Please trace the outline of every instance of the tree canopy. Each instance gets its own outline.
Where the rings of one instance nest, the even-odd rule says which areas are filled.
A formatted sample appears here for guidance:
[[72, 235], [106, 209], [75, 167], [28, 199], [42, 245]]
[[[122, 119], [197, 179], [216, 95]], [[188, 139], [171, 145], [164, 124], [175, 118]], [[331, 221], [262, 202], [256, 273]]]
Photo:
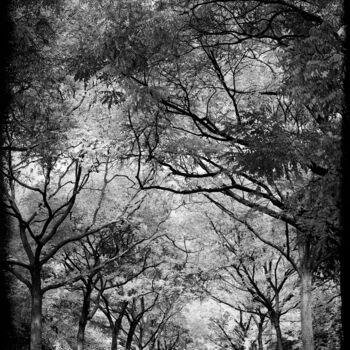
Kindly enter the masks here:
[[3, 129], [1, 176], [4, 180], [3, 213], [9, 218], [11, 237], [3, 266], [13, 279], [12, 299], [16, 309], [22, 308], [26, 317], [14, 319], [17, 335], [34, 350], [61, 348], [66, 349], [184, 350], [255, 349], [340, 349], [343, 337], [337, 312], [340, 308], [341, 219], [342, 123], [345, 117], [344, 88], [345, 27], [342, 2], [285, 0], [146, 0], [97, 0], [56, 1], [11, 2], [10, 13], [14, 28], [12, 35], [13, 54], [7, 66], [11, 99]]

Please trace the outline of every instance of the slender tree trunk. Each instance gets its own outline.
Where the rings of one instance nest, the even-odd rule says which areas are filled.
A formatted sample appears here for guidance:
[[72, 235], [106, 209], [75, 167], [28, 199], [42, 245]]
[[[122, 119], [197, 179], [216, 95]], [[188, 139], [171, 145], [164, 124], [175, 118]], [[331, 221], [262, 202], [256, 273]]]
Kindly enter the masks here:
[[283, 350], [283, 341], [282, 334], [280, 326], [280, 304], [279, 291], [276, 289], [274, 289], [275, 299], [275, 312], [273, 312], [272, 319], [273, 324], [275, 329], [277, 343], [276, 346], [276, 350]]
[[112, 339], [111, 350], [117, 350], [118, 346], [118, 340], [121, 327], [122, 320], [124, 316], [125, 311], [127, 304], [127, 302], [124, 302], [119, 315], [117, 319], [115, 320], [112, 331]]
[[111, 350], [117, 350], [118, 348], [118, 341], [119, 333], [119, 329], [117, 329], [113, 328], [112, 335]]
[[301, 281], [301, 301], [300, 305], [301, 311], [301, 334], [302, 340], [303, 350], [314, 350], [314, 338], [313, 327], [312, 304], [312, 262], [314, 257], [311, 256], [311, 245], [310, 241], [306, 237], [300, 241], [298, 246], [300, 262], [300, 268], [299, 273]]
[[41, 287], [40, 268], [36, 268], [32, 273], [32, 277], [31, 300], [31, 322], [30, 345], [30, 350], [42, 350], [42, 301], [43, 297]]
[[137, 323], [138, 322], [132, 322], [130, 326], [130, 328], [128, 334], [126, 343], [125, 350], [131, 350], [131, 347], [134, 334], [136, 329]]
[[258, 334], [257, 338], [258, 342], [258, 350], [263, 350], [263, 338], [262, 340], [263, 332], [263, 322], [259, 322], [258, 327]]
[[77, 350], [84, 350], [85, 332], [88, 320], [90, 305], [90, 299], [92, 290], [91, 288], [91, 284], [89, 283], [88, 282], [86, 290], [84, 294], [83, 304], [80, 315], [78, 328], [77, 339]]
[[282, 333], [281, 331], [279, 318], [278, 316], [274, 316], [272, 320], [273, 325], [276, 333], [276, 350], [283, 350], [283, 346]]
[[303, 350], [314, 350], [314, 337], [313, 328], [312, 305], [312, 273], [306, 269], [301, 270], [301, 328], [302, 338]]

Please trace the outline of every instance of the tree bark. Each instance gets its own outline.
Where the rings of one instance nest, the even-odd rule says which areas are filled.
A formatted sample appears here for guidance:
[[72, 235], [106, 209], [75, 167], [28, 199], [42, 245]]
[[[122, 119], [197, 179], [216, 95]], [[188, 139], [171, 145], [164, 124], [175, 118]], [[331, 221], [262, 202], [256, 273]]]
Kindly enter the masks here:
[[313, 264], [313, 259], [311, 251], [311, 244], [310, 240], [306, 237], [302, 237], [298, 245], [300, 263], [299, 274], [301, 282], [301, 301], [300, 305], [301, 317], [301, 336], [302, 340], [303, 350], [314, 350], [313, 316], [312, 313], [312, 286]]
[[88, 281], [84, 295], [83, 304], [81, 311], [79, 322], [77, 337], [77, 350], [83, 350], [84, 348], [85, 334], [86, 327], [88, 320], [90, 305], [90, 299], [92, 290], [91, 285]]
[[127, 302], [124, 302], [121, 309], [120, 313], [117, 319], [115, 320], [112, 331], [112, 339], [111, 350], [117, 350], [118, 346], [118, 340], [121, 327], [122, 320], [124, 316], [126, 307], [127, 306]]
[[263, 332], [263, 322], [259, 322], [258, 327], [258, 334], [257, 338], [258, 342], [258, 350], [263, 350], [263, 338], [262, 340]]
[[136, 329], [137, 323], [138, 322], [132, 322], [129, 329], [126, 344], [125, 349], [127, 350], [131, 350], [131, 347], [134, 334]]
[[111, 350], [117, 350], [118, 348], [118, 341], [119, 333], [119, 329], [113, 328], [112, 335]]
[[276, 350], [283, 350], [283, 346], [282, 333], [281, 331], [279, 318], [278, 316], [274, 316], [272, 320], [273, 325], [276, 333]]
[[32, 273], [32, 277], [31, 300], [31, 322], [30, 345], [30, 350], [42, 350], [42, 301], [43, 297], [41, 287], [40, 268], [36, 268]]
[[312, 305], [312, 274], [310, 270], [303, 268], [300, 275], [301, 279], [301, 328], [302, 338], [303, 350], [314, 350], [314, 337], [313, 328]]

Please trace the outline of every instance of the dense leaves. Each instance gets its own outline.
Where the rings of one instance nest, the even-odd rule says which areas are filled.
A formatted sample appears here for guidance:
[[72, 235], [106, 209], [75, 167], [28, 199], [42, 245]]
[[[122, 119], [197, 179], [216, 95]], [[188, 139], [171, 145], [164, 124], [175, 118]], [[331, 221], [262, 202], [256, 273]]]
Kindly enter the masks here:
[[[344, 112], [343, 102], [344, 46], [341, 2], [316, 1], [172, 0], [138, 1], [83, 0], [75, 1], [12, 3], [14, 55], [8, 68], [13, 99], [6, 123], [2, 174], [6, 185], [4, 200], [7, 215], [12, 218], [13, 240], [6, 265], [9, 272], [28, 287], [31, 303], [25, 303], [22, 291], [16, 286], [13, 298], [17, 307], [30, 305], [31, 330], [16, 319], [19, 334], [30, 337], [31, 350], [39, 350], [43, 347], [133, 349], [158, 350], [272, 348], [287, 349], [301, 342], [304, 350], [326, 347], [339, 348], [340, 319], [331, 316], [331, 309], [338, 307], [340, 226], [340, 127]], [[198, 308], [208, 306], [206, 313]]]

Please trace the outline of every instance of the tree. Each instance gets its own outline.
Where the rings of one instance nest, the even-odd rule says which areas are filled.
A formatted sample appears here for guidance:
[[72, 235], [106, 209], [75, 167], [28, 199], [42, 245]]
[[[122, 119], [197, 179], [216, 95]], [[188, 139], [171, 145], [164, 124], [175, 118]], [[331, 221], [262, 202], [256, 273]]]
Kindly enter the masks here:
[[[47, 1], [14, 5], [16, 56], [11, 67], [13, 72], [11, 84], [14, 100], [5, 129], [6, 140], [2, 147], [6, 164], [3, 173], [7, 180], [6, 209], [22, 229], [19, 241], [25, 251], [23, 255], [9, 261], [8, 269], [32, 289], [35, 279], [39, 293], [49, 286], [56, 287], [83, 277], [81, 273], [58, 281], [44, 277], [56, 268], [53, 258], [69, 243], [68, 238], [77, 241], [107, 228], [119, 213], [121, 205], [109, 206], [113, 201], [106, 190], [116, 176], [104, 177], [97, 193], [94, 183], [102, 169], [117, 166], [116, 158], [135, 168], [136, 180], [141, 188], [164, 190], [211, 202], [263, 242], [268, 243], [298, 272], [301, 282], [302, 335], [304, 349], [314, 349], [311, 302], [313, 279], [322, 273], [336, 271], [340, 241], [339, 207], [340, 125], [344, 114], [342, 88], [344, 44], [339, 31], [342, 27], [341, 2], [280, 0], [228, 1], [178, 1], [166, 0], [139, 2], [133, 0], [107, 1], [84, 0], [78, 4], [59, 2], [57, 6]], [[188, 259], [195, 245], [166, 234], [165, 238]], [[285, 246], [272, 242], [267, 229], [262, 235], [259, 220], [276, 227], [280, 237], [286, 236]], [[91, 200], [98, 193], [97, 207], [79, 205], [79, 199], [88, 186]], [[41, 205], [37, 213], [19, 201], [19, 188], [25, 188], [25, 197], [32, 206]], [[95, 97], [105, 104], [105, 110], [94, 108], [92, 119], [86, 120]], [[296, 260], [290, 249], [290, 237], [295, 240], [301, 258]], [[132, 331], [133, 320], [129, 314], [132, 343], [136, 339], [141, 320]], [[117, 304], [116, 315], [126, 317], [121, 304]], [[94, 95], [89, 102], [86, 96], [91, 85]], [[93, 220], [88, 223], [84, 221], [84, 213]], [[83, 127], [82, 135], [74, 126]], [[33, 335], [40, 327], [33, 328]]]
[[[44, 294], [50, 290], [61, 287], [70, 281], [79, 280], [77, 276], [70, 279], [60, 278], [49, 278], [44, 282], [44, 268], [49, 265], [51, 260], [68, 244], [98, 232], [106, 225], [96, 228], [91, 228], [95, 223], [65, 236], [61, 230], [62, 225], [67, 221], [74, 205], [76, 198], [88, 181], [91, 172], [91, 168], [84, 171], [81, 157], [61, 158], [56, 159], [50, 159], [48, 164], [41, 164], [39, 169], [34, 167], [34, 171], [42, 171], [38, 175], [36, 182], [29, 180], [27, 174], [29, 168], [19, 169], [23, 167], [20, 162], [16, 163], [10, 158], [6, 168], [2, 170], [7, 180], [8, 188], [5, 205], [7, 214], [14, 218], [15, 230], [17, 231], [21, 249], [19, 255], [15, 254], [7, 260], [7, 269], [18, 279], [28, 287], [31, 294], [32, 305], [31, 330], [31, 349], [41, 349], [42, 311], [42, 299]], [[31, 201], [31, 208], [26, 207], [23, 203], [22, 190], [34, 197]]]
[[[315, 224], [318, 218], [312, 217], [313, 225], [305, 225], [305, 216], [291, 204], [296, 204], [299, 209], [303, 199], [295, 200], [297, 191], [313, 194], [312, 179], [322, 182], [325, 177], [331, 180], [334, 188], [338, 188], [340, 118], [342, 114], [342, 92], [339, 86], [342, 76], [343, 42], [337, 33], [341, 25], [341, 3], [280, 1], [274, 2], [259, 1], [247, 2], [221, 1], [203, 2], [199, 1], [181, 2], [176, 5], [170, 1], [141, 6], [136, 9], [133, 2], [122, 2], [119, 8], [126, 17], [132, 8], [135, 15], [128, 17], [130, 26], [117, 25], [105, 35], [105, 49], [101, 56], [96, 55], [96, 61], [103, 57], [108, 60], [109, 75], [122, 78], [129, 95], [130, 107], [126, 113], [129, 119], [129, 129], [134, 133], [132, 154], [138, 153], [136, 160], [139, 167], [137, 174], [140, 186], [146, 189], [157, 188], [184, 194], [205, 192], [222, 194], [248, 207], [291, 225], [300, 233], [300, 252], [303, 256], [302, 323], [304, 349], [313, 349], [312, 319], [309, 299], [314, 268], [310, 264], [310, 250], [315, 241], [314, 232], [323, 237], [324, 249], [339, 231], [338, 220], [333, 216], [323, 215], [322, 228]], [[326, 201], [320, 197], [316, 204], [325, 209], [331, 207], [338, 211], [337, 197], [325, 190]], [[272, 74], [266, 79], [258, 80], [257, 76], [268, 71]], [[320, 108], [314, 106], [320, 99]], [[117, 41], [117, 46], [109, 44]]]
[[[332, 244], [328, 244], [328, 251], [324, 250], [325, 246], [324, 241], [317, 242], [316, 237], [305, 237], [301, 236], [290, 228], [286, 223], [284, 226], [272, 222], [271, 234], [267, 235], [263, 232], [264, 228], [260, 223], [261, 218], [250, 215], [243, 218], [238, 215], [239, 210], [231, 211], [221, 204], [212, 199], [210, 200], [218, 206], [232, 218], [244, 226], [253, 236], [283, 257], [292, 269], [297, 272], [300, 279], [301, 291], [301, 317], [310, 319], [312, 310], [311, 295], [316, 291], [312, 286], [313, 281], [321, 277], [321, 281], [337, 285], [339, 270], [336, 263], [334, 265], [334, 259], [337, 259]], [[280, 231], [284, 231], [284, 235], [275, 236], [274, 233], [276, 229]], [[251, 224], [246, 220], [250, 216]], [[307, 254], [299, 250], [306, 249]], [[307, 315], [303, 314], [307, 309]], [[313, 330], [309, 329], [310, 333]]]
[[[220, 244], [220, 250], [225, 259], [217, 266], [207, 272], [209, 282], [205, 289], [210, 297], [236, 310], [260, 317], [262, 327], [266, 315], [275, 329], [277, 349], [283, 350], [283, 339], [280, 322], [282, 316], [288, 313], [298, 305], [299, 301], [294, 299], [295, 289], [294, 268], [279, 252], [275, 252], [255, 238], [251, 239], [247, 237], [243, 238], [246, 234], [242, 228], [236, 227], [232, 229], [222, 228], [210, 219], [213, 230], [217, 233]], [[239, 300], [232, 300], [226, 294], [238, 294], [244, 292]], [[212, 289], [209, 284], [213, 283], [217, 284], [217, 288]], [[230, 234], [225, 230], [231, 230]]]
[[[69, 277], [60, 275], [56, 279], [54, 273], [45, 277], [47, 270], [55, 271], [54, 260], [67, 245], [94, 234], [117, 222], [119, 218], [113, 219], [103, 217], [106, 188], [118, 177], [128, 177], [113, 173], [117, 159], [115, 153], [111, 154], [107, 145], [96, 150], [96, 144], [90, 142], [74, 144], [69, 137], [74, 125], [72, 113], [77, 111], [82, 103], [82, 98], [77, 101], [68, 94], [64, 97], [57, 86], [50, 87], [43, 84], [37, 90], [31, 86], [25, 89], [22, 95], [16, 97], [6, 132], [6, 144], [1, 173], [6, 180], [6, 191], [4, 199], [5, 214], [13, 218], [14, 244], [18, 244], [12, 256], [6, 262], [6, 268], [30, 289], [32, 301], [31, 336], [31, 349], [41, 348], [42, 336], [42, 303], [44, 293], [80, 279], [79, 275]], [[98, 185], [90, 192], [99, 191], [89, 209], [89, 220], [81, 220], [81, 213], [77, 210], [78, 198], [84, 191], [88, 192], [93, 181]], [[54, 94], [58, 94], [63, 101], [55, 105]], [[96, 270], [102, 268], [106, 261], [99, 266], [94, 266]], [[37, 97], [37, 93], [43, 93], [42, 98]], [[73, 108], [68, 110], [67, 106], [72, 104]], [[31, 119], [31, 113], [37, 117]], [[39, 132], [43, 134], [39, 138]], [[38, 84], [42, 83], [39, 79]]]
[[[11, 72], [9, 82], [13, 98], [5, 125], [5, 139], [2, 145], [2, 168], [1, 173], [5, 180], [6, 189], [3, 200], [6, 215], [12, 218], [14, 237], [12, 244], [17, 245], [5, 263], [6, 269], [29, 288], [31, 295], [31, 332], [30, 349], [42, 349], [42, 307], [44, 293], [81, 279], [82, 275], [54, 277], [57, 267], [54, 260], [69, 243], [75, 242], [99, 232], [119, 219], [104, 218], [101, 214], [104, 204], [106, 188], [118, 175], [111, 173], [116, 163], [116, 155], [105, 144], [97, 148], [93, 140], [86, 140], [87, 128], [77, 131], [82, 122], [80, 118], [89, 116], [83, 102], [94, 104], [91, 92], [91, 86], [74, 82], [73, 77], [69, 74], [68, 53], [72, 38], [69, 31], [67, 20], [72, 12], [72, 7], [62, 7], [62, 2], [51, 3], [46, 1], [39, 3], [30, 1], [25, 4], [14, 3], [10, 13], [15, 24], [13, 37], [14, 55], [9, 68]], [[98, 191], [90, 208], [91, 220], [77, 223], [77, 197], [98, 178], [97, 172], [103, 172], [103, 179], [93, 191]], [[101, 266], [94, 266], [97, 270], [103, 267], [104, 262]]]
[[193, 341], [190, 335], [188, 330], [184, 324], [184, 319], [178, 316], [177, 318], [169, 320], [164, 326], [157, 338], [154, 345], [153, 344], [152, 349], [159, 350], [168, 350], [185, 349], [189, 347]]
[[64, 254], [64, 263], [66, 267], [74, 273], [78, 272], [80, 276], [81, 286], [73, 286], [74, 289], [81, 289], [83, 292], [83, 301], [80, 314], [77, 338], [77, 349], [84, 349], [85, 331], [87, 324], [93, 317], [98, 309], [102, 310], [108, 319], [112, 333], [112, 344], [111, 349], [115, 350], [117, 346], [118, 335], [120, 331], [122, 318], [124, 315], [124, 301], [117, 301], [117, 307], [119, 315], [117, 320], [113, 321], [113, 309], [106, 293], [111, 290], [118, 289], [132, 281], [149, 269], [154, 268], [158, 263], [151, 260], [149, 255], [151, 251], [148, 246], [158, 232], [142, 232], [132, 220], [121, 220], [120, 224], [111, 226], [101, 231], [92, 238], [88, 237], [81, 241]]
[[112, 335], [111, 350], [115, 350], [119, 348], [118, 347], [119, 336], [122, 329], [122, 322], [125, 315], [127, 304], [128, 306], [128, 301], [119, 301], [115, 307], [111, 306], [109, 300], [104, 296], [102, 297], [104, 304], [100, 305], [101, 310], [105, 315], [108, 320], [110, 329], [111, 329]]
[[213, 317], [211, 326], [215, 335], [209, 337], [212, 342], [217, 345], [219, 349], [223, 349], [230, 348], [234, 350], [243, 350], [245, 346], [244, 343], [247, 337], [247, 334], [251, 324], [252, 319], [252, 315], [248, 315], [248, 319], [244, 320], [243, 311], [239, 311], [239, 320], [235, 320], [235, 326], [229, 326], [230, 316], [228, 313], [224, 314], [222, 318], [218, 319], [214, 318]]
[[[101, 269], [102, 271], [101, 261], [103, 257], [99, 248], [103, 244], [105, 237], [100, 233], [98, 238], [94, 237], [91, 238], [87, 237], [83, 240], [79, 242], [79, 246], [73, 248], [73, 251], [69, 252], [65, 252], [64, 264], [68, 271], [72, 272], [77, 271], [80, 275], [81, 286], [75, 286], [74, 290], [78, 288], [83, 291], [83, 302], [81, 308], [77, 336], [77, 349], [82, 350], [84, 347], [85, 335], [85, 331], [88, 321], [90, 321], [98, 309], [99, 301], [101, 297], [101, 292], [99, 292], [95, 298], [95, 304], [93, 308], [91, 308], [91, 301], [93, 292], [96, 288], [97, 284], [101, 284], [100, 289], [102, 286], [102, 282]], [[114, 253], [111, 257], [115, 257]]]

